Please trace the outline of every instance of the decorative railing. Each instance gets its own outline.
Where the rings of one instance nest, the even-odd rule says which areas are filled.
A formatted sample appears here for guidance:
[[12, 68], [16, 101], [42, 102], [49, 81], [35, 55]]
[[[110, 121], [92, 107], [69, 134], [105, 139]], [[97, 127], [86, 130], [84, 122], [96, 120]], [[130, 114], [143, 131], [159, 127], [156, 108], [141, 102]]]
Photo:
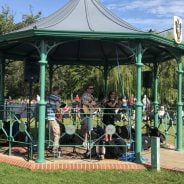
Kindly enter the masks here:
[[[94, 154], [103, 154], [108, 151], [113, 150], [114, 154], [119, 153], [114, 157], [119, 157], [120, 153], [127, 154], [130, 152], [134, 152], [135, 134], [135, 110], [128, 108], [109, 109], [108, 114], [106, 108], [97, 108], [92, 112], [87, 115], [81, 110], [76, 112], [76, 108], [71, 108], [69, 111], [63, 112], [62, 119], [60, 123], [61, 132], [59, 145], [60, 149], [52, 152], [54, 158], [62, 156], [60, 150], [64, 150], [66, 146], [72, 148], [71, 150], [76, 152], [76, 148], [81, 153], [85, 155], [85, 157], [90, 159], [94, 158]], [[0, 119], [0, 140], [1, 148], [6, 147], [10, 156], [12, 153], [12, 147], [17, 146], [27, 147], [27, 159], [34, 159], [37, 157], [38, 143], [37, 128], [38, 130], [38, 111], [37, 105], [33, 105], [29, 106], [25, 105], [22, 106], [18, 105], [7, 105], [4, 109], [4, 119]], [[168, 142], [168, 136], [170, 136], [169, 132], [172, 130], [172, 134], [175, 139], [176, 132], [175, 128], [176, 120], [176, 111], [172, 110], [172, 111], [167, 110], [163, 116], [159, 118], [159, 128], [163, 133], [166, 138], [166, 142]], [[54, 145], [51, 138], [50, 125], [46, 118], [45, 151], [50, 153]], [[89, 132], [87, 140], [85, 140], [81, 125], [86, 119], [90, 119], [93, 125], [93, 130]], [[143, 132], [147, 131], [147, 136], [149, 136], [149, 130], [145, 129], [146, 125], [153, 126], [153, 118], [143, 118]], [[104, 115], [113, 116], [113, 122], [107, 124], [103, 120]], [[105, 141], [106, 133], [112, 137], [112, 141]]]

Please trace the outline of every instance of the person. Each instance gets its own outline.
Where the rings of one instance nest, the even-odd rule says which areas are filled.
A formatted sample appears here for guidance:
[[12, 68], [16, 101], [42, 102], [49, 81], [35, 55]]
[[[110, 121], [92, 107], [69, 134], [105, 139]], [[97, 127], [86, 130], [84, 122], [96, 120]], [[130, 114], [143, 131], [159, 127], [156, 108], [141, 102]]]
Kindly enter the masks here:
[[71, 114], [74, 121], [80, 120], [80, 99], [78, 95], [76, 95], [74, 99], [74, 102], [72, 104]]
[[80, 98], [78, 94], [77, 94], [74, 99], [76, 103], [77, 102], [80, 102]]
[[96, 105], [96, 101], [93, 95], [94, 90], [94, 86], [89, 84], [86, 90], [83, 94], [81, 98], [81, 130], [84, 137], [84, 139], [83, 146], [85, 147], [87, 146], [88, 138], [91, 133], [92, 129], [93, 131], [92, 119], [92, 115], [94, 108], [95, 110]]
[[63, 117], [64, 118], [69, 118], [70, 116], [70, 112], [71, 110], [67, 103], [67, 101], [65, 105], [62, 109]]
[[129, 99], [129, 104], [130, 108], [134, 108], [135, 103], [136, 99], [135, 100], [134, 94], [131, 94], [130, 98]]
[[122, 99], [122, 106], [121, 104], [122, 112], [122, 119], [126, 121], [128, 120], [127, 113], [128, 115], [127, 111], [128, 105], [128, 100], [126, 96], [125, 95]]
[[165, 114], [165, 109], [163, 105], [161, 105], [159, 111], [158, 112], [159, 118], [163, 118]]
[[[113, 91], [109, 93], [107, 100], [105, 103], [105, 108], [102, 122], [106, 125], [106, 126], [110, 124], [114, 125], [115, 121], [115, 108], [117, 107], [118, 103], [118, 98], [116, 94], [117, 93]], [[107, 142], [112, 140], [112, 136], [111, 134], [107, 134], [106, 132], [105, 137], [105, 141]]]
[[48, 98], [47, 111], [47, 117], [49, 125], [50, 133], [50, 137], [53, 142], [53, 151], [57, 151], [59, 147], [60, 133], [61, 135], [59, 122], [61, 118], [62, 117], [58, 114], [60, 113], [61, 99], [59, 96], [59, 91], [60, 93], [59, 87], [55, 86], [54, 88], [53, 86], [52, 92], [49, 96]]
[[40, 97], [37, 93], [36, 97], [36, 101], [39, 102], [40, 101]]
[[134, 121], [135, 118], [135, 105], [136, 99], [134, 95], [135, 94], [131, 94], [131, 96], [129, 98], [129, 105], [131, 112], [131, 116]]
[[125, 95], [122, 99], [122, 108], [126, 110], [126, 109], [128, 106], [128, 101], [126, 96]]
[[150, 101], [148, 97], [146, 96], [148, 95], [144, 95], [142, 102], [143, 104], [143, 112], [147, 111], [148, 109], [149, 111], [150, 105]]
[[161, 105], [159, 110], [158, 111], [158, 115], [160, 122], [161, 125], [163, 120], [163, 119], [166, 113], [165, 108], [163, 105]]
[[144, 94], [143, 100], [142, 98], [143, 108], [143, 120], [148, 122], [149, 120], [150, 122], [151, 114], [152, 112], [150, 111], [152, 111], [151, 106], [151, 104], [149, 99], [146, 94], [145, 96]]

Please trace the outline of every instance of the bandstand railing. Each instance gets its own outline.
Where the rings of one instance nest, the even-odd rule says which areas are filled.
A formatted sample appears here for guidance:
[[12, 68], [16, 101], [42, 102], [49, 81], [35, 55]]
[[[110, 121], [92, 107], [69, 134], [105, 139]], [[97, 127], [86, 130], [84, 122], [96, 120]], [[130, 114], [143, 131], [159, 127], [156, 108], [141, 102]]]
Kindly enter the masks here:
[[[61, 131], [59, 148], [58, 152], [51, 152], [53, 145], [50, 134], [50, 126], [46, 118], [46, 125], [45, 155], [52, 159], [58, 158], [60, 159], [65, 158], [65, 148], [70, 148], [68, 151], [82, 156], [79, 158], [85, 158], [91, 160], [95, 158], [96, 159], [98, 154], [105, 154], [104, 149], [114, 154], [119, 153], [114, 157], [118, 158], [123, 154], [127, 154], [134, 151], [135, 135], [135, 111], [131, 108], [120, 108], [112, 109], [111, 113], [105, 113], [105, 108], [97, 108], [88, 116], [81, 110], [76, 112], [76, 110], [70, 107], [70, 111], [63, 112], [63, 117], [60, 123]], [[17, 146], [22, 147], [26, 147], [26, 152], [24, 156], [27, 159], [36, 160], [38, 147], [37, 134], [38, 123], [37, 116], [37, 106], [33, 105], [28, 109], [27, 105], [19, 106], [21, 105], [8, 105], [4, 107], [4, 118], [0, 120], [0, 152], [12, 155], [12, 147]], [[159, 118], [159, 129], [165, 134], [167, 144], [170, 133], [171, 130], [175, 141], [176, 133], [175, 127], [176, 125], [176, 110], [172, 109], [173, 110], [167, 110], [163, 116]], [[87, 144], [84, 146], [84, 136], [81, 130], [81, 124], [84, 120], [84, 118], [91, 118], [93, 126], [93, 130], [89, 132]], [[103, 120], [104, 114], [113, 115], [114, 119], [113, 124], [109, 123], [108, 126]], [[105, 142], [105, 134], [111, 134], [114, 141]], [[150, 125], [153, 124], [152, 120], [149, 120]], [[30, 113], [29, 117], [26, 113]]]

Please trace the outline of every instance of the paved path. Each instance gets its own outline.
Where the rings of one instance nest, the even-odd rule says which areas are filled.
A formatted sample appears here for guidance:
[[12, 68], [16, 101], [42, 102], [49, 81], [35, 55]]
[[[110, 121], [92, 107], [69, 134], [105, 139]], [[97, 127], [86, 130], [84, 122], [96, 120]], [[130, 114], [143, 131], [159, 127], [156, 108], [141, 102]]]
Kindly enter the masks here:
[[[161, 168], [172, 169], [172, 170], [176, 170], [184, 172], [184, 151], [180, 152], [178, 152], [173, 149], [161, 148], [160, 151], [160, 162]], [[152, 150], [143, 152], [143, 158], [144, 158], [146, 163], [151, 164], [151, 151]]]

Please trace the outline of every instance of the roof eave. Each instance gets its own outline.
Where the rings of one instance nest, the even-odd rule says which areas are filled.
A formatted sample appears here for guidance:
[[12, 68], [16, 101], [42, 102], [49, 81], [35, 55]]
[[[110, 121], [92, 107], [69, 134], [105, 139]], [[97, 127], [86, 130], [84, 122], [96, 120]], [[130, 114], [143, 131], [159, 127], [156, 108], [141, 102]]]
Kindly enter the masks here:
[[0, 42], [8, 41], [12, 41], [22, 39], [33, 37], [35, 36], [35, 32], [33, 28], [32, 30], [30, 30], [19, 32], [10, 33], [3, 35], [0, 36]]
[[144, 40], [153, 41], [158, 43], [163, 44], [167, 46], [184, 50], [184, 44], [175, 44], [177, 43], [173, 40], [168, 39], [164, 37], [160, 36], [156, 34], [145, 32], [136, 33], [120, 32], [90, 32], [70, 31], [59, 31], [35, 29], [31, 29], [26, 31], [11, 33], [5, 35], [1, 35], [0, 38], [0, 42], [8, 41], [12, 41], [34, 37], [54, 37], [58, 38], [60, 37], [65, 38], [70, 37], [74, 38], [78, 38], [89, 39], [87, 38], [96, 39], [111, 39], [136, 40]]

